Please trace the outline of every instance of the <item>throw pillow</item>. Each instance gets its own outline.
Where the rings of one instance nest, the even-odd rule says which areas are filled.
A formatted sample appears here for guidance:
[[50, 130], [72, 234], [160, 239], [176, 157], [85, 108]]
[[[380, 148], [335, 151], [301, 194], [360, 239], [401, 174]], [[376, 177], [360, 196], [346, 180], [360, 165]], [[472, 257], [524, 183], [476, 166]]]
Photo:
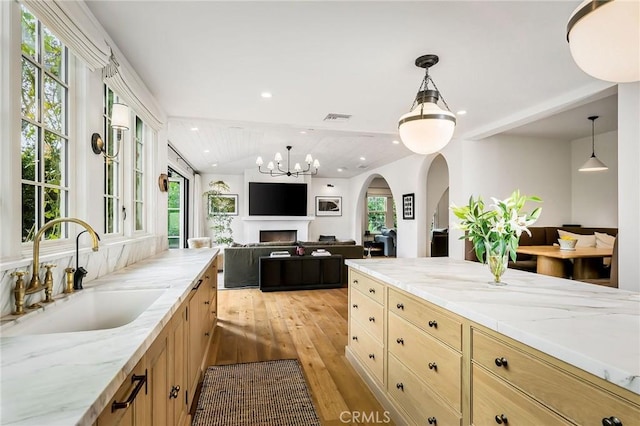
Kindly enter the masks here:
[[577, 240], [576, 247], [596, 247], [596, 238], [595, 234], [593, 235], [587, 235], [577, 234], [562, 230], [557, 230], [560, 237], [566, 236]]
[[319, 241], [336, 241], [336, 239], [335, 235], [320, 235], [319, 237]]
[[604, 233], [595, 232], [596, 242], [596, 247], [599, 248], [608, 248], [612, 249], [615, 241], [615, 237], [608, 234]]

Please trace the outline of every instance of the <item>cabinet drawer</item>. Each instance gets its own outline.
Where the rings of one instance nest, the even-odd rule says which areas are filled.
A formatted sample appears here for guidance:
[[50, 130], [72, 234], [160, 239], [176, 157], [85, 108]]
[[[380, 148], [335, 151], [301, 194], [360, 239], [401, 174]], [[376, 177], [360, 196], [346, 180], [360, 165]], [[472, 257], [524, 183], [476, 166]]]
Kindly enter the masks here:
[[405, 294], [393, 289], [389, 289], [389, 311], [395, 313], [411, 322], [429, 334], [446, 343], [458, 350], [461, 350], [461, 342], [462, 326], [461, 322], [454, 318], [445, 314], [441, 311], [426, 302], [418, 301]]
[[384, 285], [361, 273], [352, 269], [350, 271], [350, 287], [356, 289], [379, 304], [384, 305]]
[[388, 351], [392, 353], [450, 404], [457, 412], [461, 412], [461, 379], [462, 355], [437, 340], [393, 313], [389, 313], [388, 338]]
[[383, 384], [384, 360], [384, 349], [382, 344], [374, 339], [365, 329], [362, 325], [352, 320], [350, 330], [349, 345], [360, 360], [362, 365], [365, 365], [373, 374], [376, 379]]
[[[533, 356], [473, 328], [472, 337], [472, 360], [488, 370], [510, 382], [521, 389], [579, 424], [602, 424], [602, 418], [616, 417], [626, 425], [640, 422], [640, 408], [600, 388]], [[504, 367], [504, 359], [508, 363]]]
[[383, 324], [384, 308], [380, 305], [358, 291], [351, 290], [350, 311], [350, 318], [359, 322], [374, 337], [382, 344], [383, 338]]
[[[146, 422], [145, 414], [146, 415], [148, 400], [147, 396], [148, 390], [146, 379], [147, 373], [146, 368], [146, 359], [144, 356], [134, 368], [134, 369], [126, 378], [121, 386], [113, 397], [109, 401], [96, 421], [96, 426], [110, 426], [134, 424], [138, 421]], [[129, 407], [112, 410], [112, 407], [115, 402], [124, 402], [133, 395], [137, 395]], [[135, 375], [139, 377], [145, 376], [144, 382], [137, 380], [132, 380]], [[138, 385], [142, 385], [137, 394], [134, 393]]]
[[461, 417], [448, 407], [447, 404], [434, 395], [427, 385], [425, 384], [393, 355], [391, 353], [388, 360], [388, 377], [387, 390], [391, 397], [415, 420], [415, 424], [424, 425], [430, 424], [440, 426], [461, 426]]
[[547, 408], [528, 397], [509, 385], [504, 381], [492, 375], [476, 365], [472, 365], [472, 422], [474, 426], [505, 424], [511, 426], [529, 425], [533, 426], [542, 425], [548, 426], [559, 425], [567, 425], [571, 424]]

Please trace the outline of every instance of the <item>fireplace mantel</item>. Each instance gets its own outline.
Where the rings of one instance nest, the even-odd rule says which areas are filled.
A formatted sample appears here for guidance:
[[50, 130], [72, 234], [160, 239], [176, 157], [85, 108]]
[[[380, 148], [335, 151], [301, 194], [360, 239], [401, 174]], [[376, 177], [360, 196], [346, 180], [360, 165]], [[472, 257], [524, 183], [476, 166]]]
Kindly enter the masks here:
[[315, 216], [245, 216], [240, 218], [244, 222], [244, 232], [245, 242], [250, 243], [259, 241], [259, 236], [260, 230], [282, 230], [284, 229], [297, 231], [298, 240], [307, 242], [308, 238], [309, 225], [312, 220], [315, 220]]

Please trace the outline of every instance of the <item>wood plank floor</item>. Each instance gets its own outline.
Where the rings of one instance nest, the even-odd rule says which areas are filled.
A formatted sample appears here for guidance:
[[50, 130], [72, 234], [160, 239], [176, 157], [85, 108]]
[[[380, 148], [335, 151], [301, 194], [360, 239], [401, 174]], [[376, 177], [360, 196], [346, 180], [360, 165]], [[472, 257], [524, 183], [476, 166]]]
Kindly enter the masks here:
[[365, 424], [352, 421], [365, 415], [370, 419], [379, 419], [381, 424], [386, 418], [384, 410], [347, 361], [344, 354], [347, 341], [348, 297], [346, 288], [337, 289], [262, 293], [259, 289], [222, 290], [218, 292], [218, 323], [209, 353], [209, 365], [214, 365], [296, 358], [300, 360], [319, 416], [323, 425]]

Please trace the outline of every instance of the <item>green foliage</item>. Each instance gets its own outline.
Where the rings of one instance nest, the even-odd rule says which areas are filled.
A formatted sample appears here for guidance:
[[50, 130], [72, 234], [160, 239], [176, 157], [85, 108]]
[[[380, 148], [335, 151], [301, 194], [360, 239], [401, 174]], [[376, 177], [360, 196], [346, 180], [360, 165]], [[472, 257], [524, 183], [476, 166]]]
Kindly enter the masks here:
[[368, 230], [371, 232], [380, 232], [383, 227], [385, 227], [386, 219], [387, 201], [387, 197], [367, 197], [368, 225]]
[[480, 196], [476, 199], [471, 195], [468, 205], [459, 207], [451, 205], [451, 209], [456, 217], [460, 219], [459, 228], [465, 231], [465, 235], [460, 239], [468, 239], [473, 242], [474, 248], [479, 261], [484, 262], [484, 254], [488, 251], [502, 256], [508, 253], [513, 261], [515, 261], [519, 238], [522, 232], [527, 232], [530, 236], [529, 226], [536, 222], [540, 215], [541, 208], [535, 208], [530, 214], [521, 212], [527, 201], [536, 202], [542, 201], [539, 197], [521, 195], [519, 190], [515, 190], [510, 197], [504, 200], [499, 200], [492, 197], [493, 203], [493, 209], [485, 211], [485, 205]]
[[208, 218], [212, 223], [211, 228], [213, 231], [213, 242], [217, 245], [229, 245], [234, 242], [232, 232], [231, 225], [233, 217], [226, 213], [232, 207], [228, 204], [232, 202], [229, 198], [219, 197], [230, 190], [228, 184], [223, 181], [211, 181], [209, 184], [210, 189], [203, 194], [207, 196], [208, 204]]

